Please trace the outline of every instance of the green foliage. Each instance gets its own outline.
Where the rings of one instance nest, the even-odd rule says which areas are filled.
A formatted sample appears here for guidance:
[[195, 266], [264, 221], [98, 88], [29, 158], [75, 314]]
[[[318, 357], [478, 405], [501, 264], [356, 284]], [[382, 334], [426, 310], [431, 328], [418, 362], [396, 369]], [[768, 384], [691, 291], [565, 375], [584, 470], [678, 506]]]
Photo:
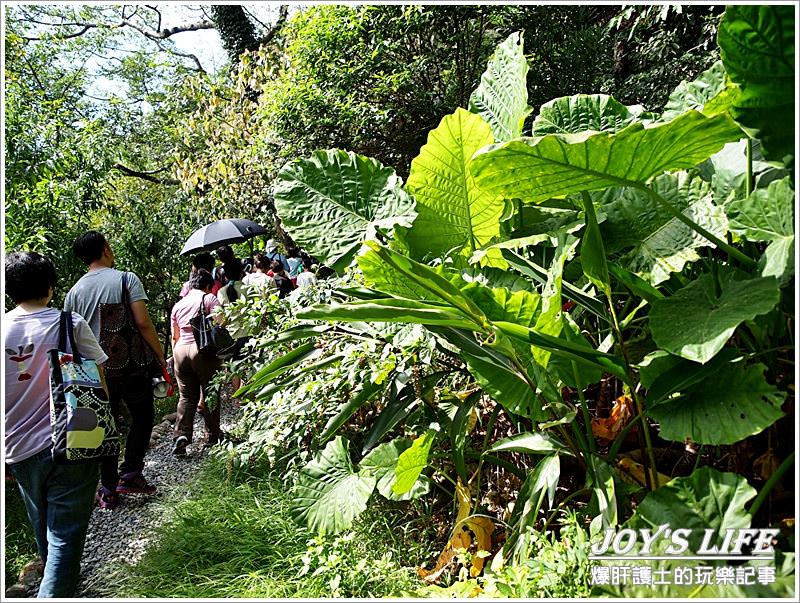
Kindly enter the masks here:
[[338, 435], [308, 464], [301, 469], [293, 494], [292, 512], [295, 517], [307, 524], [309, 528], [321, 534], [336, 533], [352, 527], [353, 519], [366, 509], [366, 504], [376, 484], [376, 478], [355, 471], [349, 456], [348, 448], [349, 442]]
[[796, 77], [794, 58], [796, 41], [794, 35], [794, 12], [790, 6], [753, 6], [727, 6], [719, 28], [718, 40], [722, 61], [731, 80], [739, 86], [739, 93], [734, 97], [732, 115], [754, 136], [761, 140], [766, 158], [786, 162], [793, 155], [795, 139], [794, 115], [795, 111], [794, 84]]
[[746, 366], [741, 362], [722, 365], [709, 377], [689, 387], [682, 387], [681, 395], [648, 408], [648, 415], [660, 423], [660, 437], [670, 440], [683, 441], [688, 437], [694, 442], [701, 444], [733, 444], [764, 430], [785, 414], [780, 410], [786, 394], [766, 381], [763, 374], [766, 368], [763, 364]]
[[532, 110], [527, 104], [526, 78], [528, 71], [528, 65], [523, 54], [523, 35], [518, 32], [511, 35], [497, 48], [481, 78], [480, 84], [470, 97], [469, 110], [480, 115], [491, 127], [496, 141], [506, 141], [521, 135], [525, 119]]
[[740, 280], [731, 271], [718, 275], [706, 274], [693, 281], [670, 297], [655, 301], [650, 316], [650, 323], [654, 341], [662, 348], [676, 355], [702, 363], [706, 362], [722, 349], [739, 324], [756, 316], [767, 313], [778, 303], [779, 295], [777, 280], [771, 277]]
[[731, 231], [752, 241], [771, 241], [764, 252], [761, 275], [766, 276], [775, 276], [783, 286], [789, 282], [794, 274], [794, 217], [793, 210], [795, 197], [789, 177], [771, 182], [766, 189], [757, 189], [747, 198], [734, 199], [725, 209], [731, 220]]
[[5, 581], [6, 587], [16, 583], [19, 573], [26, 564], [38, 557], [38, 553], [32, 529], [18, 486], [7, 481], [4, 498], [4, 514], [5, 518], [4, 531], [4, 545]]
[[[524, 138], [483, 149], [473, 159], [471, 169], [479, 188], [510, 198], [520, 198], [527, 203], [540, 203], [555, 196], [602, 189], [620, 185], [635, 186], [665, 171], [691, 167], [720, 150], [725, 142], [739, 140], [742, 132], [729, 117], [722, 115], [708, 118], [697, 112], [690, 111], [668, 123], [645, 127], [638, 121], [616, 133], [553, 134], [535, 138]], [[641, 152], [642, 147], [651, 150], [646, 155]], [[518, 176], [524, 170], [525, 176]]]
[[418, 215], [406, 236], [413, 258], [421, 259], [449, 254], [471, 256], [474, 251], [487, 243], [499, 233], [499, 222], [505, 206], [502, 200], [477, 188], [467, 166], [472, 155], [480, 148], [495, 141], [490, 126], [476, 115], [459, 108], [454, 114], [445, 117], [437, 128], [430, 132], [427, 143], [412, 162], [407, 188], [415, 196]]
[[554, 99], [543, 104], [532, 125], [532, 136], [551, 134], [582, 133], [589, 130], [599, 132], [618, 132], [633, 122], [641, 112], [641, 108], [626, 107], [608, 95], [596, 94], [592, 95], [581, 94]]
[[[105, 586], [110, 597], [263, 598], [303, 597], [310, 598], [330, 597], [333, 592], [346, 597], [374, 597], [389, 596], [414, 586], [416, 579], [410, 566], [427, 552], [424, 535], [415, 528], [405, 525], [401, 516], [391, 509], [377, 509], [362, 518], [350, 532], [335, 538], [316, 536], [293, 520], [290, 513], [292, 497], [280, 475], [250, 474], [246, 482], [227, 479], [225, 464], [213, 461], [204, 465], [191, 481], [192, 499], [171, 498], [166, 504], [174, 507], [169, 521], [158, 529], [155, 543], [135, 565], [123, 566]], [[396, 550], [405, 552], [401, 558]]]
[[274, 195], [278, 214], [297, 242], [331, 268], [342, 271], [352, 259], [366, 233], [368, 237], [377, 228], [389, 229], [411, 211], [411, 198], [401, 187], [402, 182], [391, 168], [384, 167], [377, 161], [350, 153], [332, 150], [315, 152], [311, 157], [293, 162], [282, 169], [275, 182]]
[[[373, 448], [368, 455], [363, 458], [360, 463], [361, 472], [373, 476], [378, 480], [376, 487], [381, 495], [390, 500], [410, 500], [427, 494], [430, 488], [430, 481], [428, 477], [418, 472], [417, 477], [412, 483], [412, 487], [401, 493], [396, 493], [394, 487], [398, 482], [399, 458], [419, 440], [423, 440], [424, 436], [412, 442], [407, 439], [396, 439]], [[407, 456], [403, 462], [407, 462]]]

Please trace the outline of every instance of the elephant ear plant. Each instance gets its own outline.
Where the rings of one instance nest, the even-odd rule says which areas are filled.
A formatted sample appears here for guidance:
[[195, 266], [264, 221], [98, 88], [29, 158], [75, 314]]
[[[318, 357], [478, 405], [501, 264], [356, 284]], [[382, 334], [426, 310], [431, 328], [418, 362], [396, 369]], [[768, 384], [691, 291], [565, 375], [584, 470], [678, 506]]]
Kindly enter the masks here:
[[[788, 90], [784, 74], [794, 56], [786, 51], [786, 32], [795, 31], [790, 7], [729, 7], [720, 26], [721, 61], [695, 81], [679, 85], [662, 116], [597, 94], [563, 97], [542, 105], [527, 131], [526, 68], [521, 35], [515, 33], [498, 48], [468, 107], [444, 117], [414, 160], [406, 186], [370, 160], [337, 151], [318, 152], [283, 169], [274, 192], [279, 213], [295, 238], [360, 284], [341, 288], [333, 301], [298, 310], [299, 327], [283, 341], [321, 336], [311, 321], [328, 321], [334, 329], [384, 323], [420, 325], [439, 353], [461, 362], [461, 381], [449, 381], [431, 368], [424, 384], [415, 374], [413, 390], [376, 388], [364, 382], [325, 435], [332, 438], [298, 476], [296, 516], [316, 529], [333, 532], [349, 526], [375, 490], [393, 501], [419, 496], [450, 483], [470, 501], [480, 501], [486, 465], [519, 475], [521, 486], [513, 512], [506, 519], [504, 544], [491, 540], [497, 566], [522, 554], [530, 530], [548, 527], [560, 507], [579, 500], [592, 519], [592, 530], [644, 522], [653, 514], [677, 523], [716, 504], [714, 482], [749, 494], [737, 497], [737, 512], [760, 524], [770, 521], [759, 509], [794, 461], [794, 452], [772, 442], [772, 425], [781, 420], [792, 377], [786, 366], [792, 343], [794, 173], [779, 121]], [[711, 468], [729, 447], [761, 433], [771, 449], [787, 451], [748, 509], [753, 490], [742, 477]], [[417, 436], [370, 441], [356, 464], [343, 433], [351, 416], [360, 408], [376, 408], [384, 439], [393, 431]], [[611, 389], [630, 412], [609, 437], [597, 437], [603, 391]], [[665, 460], [671, 441], [694, 452], [694, 469]], [[283, 367], [299, 365], [310, 350], [306, 342], [284, 357]], [[767, 160], [756, 178], [753, 151], [761, 134]], [[478, 417], [475, 395], [492, 399], [492, 412]], [[499, 418], [513, 427], [504, 440], [492, 436]], [[459, 519], [485, 547], [488, 540], [460, 512]], [[333, 215], [337, 230], [317, 237], [317, 230], [334, 230], [321, 218]], [[771, 85], [758, 74], [775, 69], [778, 77]], [[258, 376], [244, 390], [264, 387]], [[457, 526], [448, 546], [457, 551]], [[477, 420], [485, 437], [473, 435]], [[573, 484], [565, 497], [560, 484]], [[375, 236], [374, 224], [388, 225]]]

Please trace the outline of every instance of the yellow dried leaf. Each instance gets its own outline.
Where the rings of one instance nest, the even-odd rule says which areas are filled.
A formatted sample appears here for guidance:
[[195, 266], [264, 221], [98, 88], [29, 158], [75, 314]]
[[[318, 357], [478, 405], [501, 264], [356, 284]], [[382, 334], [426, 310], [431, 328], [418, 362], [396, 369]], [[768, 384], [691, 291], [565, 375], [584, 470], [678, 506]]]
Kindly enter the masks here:
[[592, 433], [599, 439], [608, 442], [614, 441], [624, 427], [635, 415], [635, 411], [632, 399], [626, 395], [622, 395], [615, 401], [610, 414], [609, 418], [592, 418], [591, 423]]
[[[620, 471], [620, 475], [622, 479], [630, 483], [640, 486], [646, 486], [645, 467], [639, 463], [627, 457], [622, 457], [617, 462], [617, 467]], [[658, 472], [659, 485], [663, 485], [670, 481], [670, 477]], [[651, 489], [655, 489], [655, 484], [651, 484]]]

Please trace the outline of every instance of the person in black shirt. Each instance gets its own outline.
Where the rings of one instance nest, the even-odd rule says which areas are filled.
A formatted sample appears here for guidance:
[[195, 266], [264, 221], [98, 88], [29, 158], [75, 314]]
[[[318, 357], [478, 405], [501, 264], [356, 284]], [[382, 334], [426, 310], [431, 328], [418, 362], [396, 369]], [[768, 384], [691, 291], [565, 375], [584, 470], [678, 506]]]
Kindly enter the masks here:
[[273, 260], [271, 264], [271, 269], [273, 273], [273, 277], [279, 292], [279, 298], [284, 299], [295, 287], [285, 270], [283, 264], [278, 260]]

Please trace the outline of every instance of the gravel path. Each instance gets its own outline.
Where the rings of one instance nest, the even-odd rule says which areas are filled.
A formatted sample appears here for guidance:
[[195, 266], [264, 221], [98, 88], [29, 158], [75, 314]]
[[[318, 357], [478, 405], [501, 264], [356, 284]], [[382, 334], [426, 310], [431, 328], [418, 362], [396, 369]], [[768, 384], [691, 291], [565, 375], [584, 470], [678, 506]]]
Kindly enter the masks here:
[[[188, 446], [188, 457], [182, 458], [172, 456], [172, 426], [167, 421], [155, 426], [150, 449], [145, 458], [144, 476], [159, 489], [155, 495], [122, 495], [119, 507], [112, 512], [95, 507], [91, 517], [82, 562], [81, 579], [78, 588], [77, 597], [100, 598], [111, 596], [106, 590], [114, 585], [109, 583], [108, 575], [119, 568], [122, 563], [130, 564], [138, 561], [152, 540], [155, 528], [169, 520], [169, 510], [163, 503], [174, 496], [192, 496], [188, 481], [208, 455], [208, 450], [202, 448], [203, 436], [203, 420], [199, 415], [195, 418], [193, 445]], [[240, 411], [227, 400], [221, 411], [221, 426], [223, 431], [230, 431]]]

